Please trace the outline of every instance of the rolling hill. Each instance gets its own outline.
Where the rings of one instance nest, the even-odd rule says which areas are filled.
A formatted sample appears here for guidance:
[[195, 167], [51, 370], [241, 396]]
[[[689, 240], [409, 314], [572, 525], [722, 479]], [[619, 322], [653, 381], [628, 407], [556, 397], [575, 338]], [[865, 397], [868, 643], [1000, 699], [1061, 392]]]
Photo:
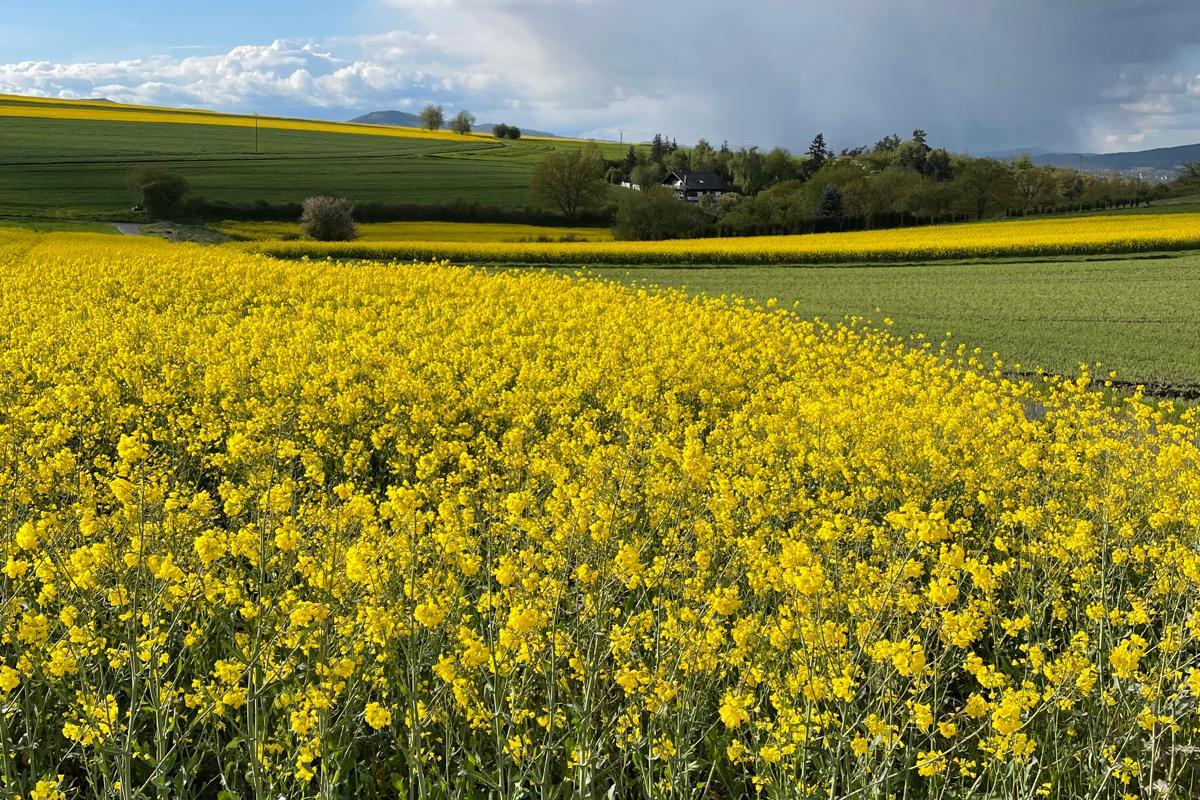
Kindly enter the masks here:
[[1024, 148], [1013, 148], [1002, 150], [980, 153], [980, 157], [997, 159], [998, 160], [1006, 160], [1019, 158], [1024, 155], [1028, 155], [1032, 158], [1038, 156], [1048, 155], [1053, 152], [1044, 148], [1036, 147], [1026, 147]]
[[1018, 158], [1027, 153], [1035, 164], [1076, 168], [1085, 171], [1131, 172], [1140, 170], [1170, 172], [1177, 171], [1183, 164], [1200, 160], [1200, 144], [1145, 150], [1101, 154], [1089, 153], [1054, 152], [1041, 148], [1018, 148], [981, 154], [987, 157], [1006, 160]]
[[[0, 155], [0, 220], [109, 221], [128, 217], [134, 199], [124, 183], [132, 167], [154, 163], [188, 179], [192, 196], [228, 202], [297, 202], [314, 193], [332, 192], [358, 203], [434, 204], [466, 201], [505, 209], [526, 205], [531, 172], [541, 158], [558, 149], [582, 147], [580, 140], [526, 138], [519, 141], [498, 140], [485, 133], [463, 135], [401, 127], [223, 114], [189, 109], [138, 107], [99, 101], [65, 101], [0, 95], [0, 136], [6, 144]], [[623, 153], [616, 143], [600, 143], [611, 159]]]
[[1200, 144], [1188, 145], [1139, 151], [1098, 154], [1084, 153], [1078, 154], [1069, 153], [1065, 154], [1051, 153], [1034, 157], [1035, 162], [1057, 166], [1077, 166], [1081, 164], [1088, 169], [1123, 171], [1143, 169], [1158, 170], [1178, 170], [1185, 163], [1200, 160]]

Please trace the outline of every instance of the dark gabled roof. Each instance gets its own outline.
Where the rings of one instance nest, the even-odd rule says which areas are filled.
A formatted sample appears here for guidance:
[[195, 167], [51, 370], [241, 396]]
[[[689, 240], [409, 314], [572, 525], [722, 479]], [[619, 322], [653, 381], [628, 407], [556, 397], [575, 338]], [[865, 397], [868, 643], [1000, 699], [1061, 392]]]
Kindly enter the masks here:
[[680, 188], [686, 190], [713, 191], [727, 192], [733, 189], [722, 177], [711, 171], [694, 171], [684, 173], [674, 172], [670, 173], [663, 183], [674, 183], [677, 179], [680, 184]]

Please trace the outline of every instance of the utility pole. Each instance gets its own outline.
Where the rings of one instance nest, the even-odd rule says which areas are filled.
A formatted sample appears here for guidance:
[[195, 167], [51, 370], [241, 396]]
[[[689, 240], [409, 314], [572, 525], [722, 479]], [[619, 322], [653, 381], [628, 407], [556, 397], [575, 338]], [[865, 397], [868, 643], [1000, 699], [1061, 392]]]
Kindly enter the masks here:
[[623, 146], [623, 139], [624, 129], [618, 128], [620, 136], [620, 145]]
[[255, 117], [255, 154], [258, 155], [259, 153], [259, 116], [256, 112]]

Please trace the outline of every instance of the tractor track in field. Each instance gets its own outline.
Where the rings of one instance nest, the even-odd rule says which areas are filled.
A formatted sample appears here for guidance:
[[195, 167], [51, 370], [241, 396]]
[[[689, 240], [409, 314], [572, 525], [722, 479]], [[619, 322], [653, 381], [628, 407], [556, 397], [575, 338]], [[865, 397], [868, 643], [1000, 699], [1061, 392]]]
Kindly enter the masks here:
[[397, 159], [436, 158], [506, 162], [510, 159], [516, 161], [541, 155], [554, 148], [531, 148], [525, 151], [501, 157], [493, 155], [497, 150], [508, 149], [508, 145], [484, 143], [464, 143], [467, 147], [448, 150], [434, 149], [418, 152], [405, 151], [338, 155], [331, 155], [323, 152], [276, 154], [243, 154], [172, 157], [125, 157], [105, 159], [64, 159], [25, 161], [0, 161], [0, 167], [76, 167], [158, 165], [219, 164], [251, 162], [330, 161], [350, 161], [380, 159], [392, 160]]
[[194, 164], [258, 162], [309, 161], [316, 159], [323, 161], [349, 161], [375, 159], [409, 159], [425, 157], [445, 157], [447, 154], [430, 152], [414, 153], [399, 152], [387, 154], [335, 155], [316, 154], [268, 155], [243, 155], [222, 157], [168, 158], [139, 158], [100, 160], [66, 160], [42, 161], [0, 162], [0, 167], [116, 166], [133, 166], [149, 164]]

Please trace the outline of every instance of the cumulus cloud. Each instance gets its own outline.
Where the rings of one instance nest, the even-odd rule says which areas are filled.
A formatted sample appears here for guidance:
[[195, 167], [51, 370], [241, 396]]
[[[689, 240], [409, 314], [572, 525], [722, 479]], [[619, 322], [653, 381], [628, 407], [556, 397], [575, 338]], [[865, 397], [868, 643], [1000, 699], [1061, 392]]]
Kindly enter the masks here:
[[1103, 93], [1104, 102], [1095, 109], [1089, 120], [1092, 127], [1092, 137], [1103, 142], [1104, 149], [1120, 149], [1200, 142], [1200, 75], [1182, 71], [1160, 71], [1147, 67], [1125, 69], [1116, 82]]
[[112, 62], [59, 63], [30, 61], [0, 65], [0, 91], [72, 99], [101, 96], [120, 102], [195, 106], [280, 113], [358, 113], [385, 105], [412, 105], [429, 99], [463, 103], [498, 85], [497, 76], [479, 71], [439, 50], [434, 36], [401, 31], [324, 42], [279, 40], [267, 45], [242, 45], [216, 55], [163, 55]]
[[187, 51], [111, 63], [27, 62], [0, 66], [0, 90], [66, 97], [104, 96], [131, 102], [175, 103], [235, 110], [337, 116], [384, 108], [412, 108], [430, 100], [527, 126], [578, 134], [643, 139], [660, 130], [685, 142], [702, 136], [735, 144], [785, 145], [800, 149], [819, 130], [837, 147], [868, 143], [887, 133], [926, 129], [937, 143], [977, 151], [1018, 146], [1105, 150], [1200, 141], [1200, 5], [1188, 0], [916, 0], [900, 3], [884, 0], [751, 0], [734, 6], [723, 0], [365, 0], [374, 30], [360, 35], [236, 47], [220, 55]]

